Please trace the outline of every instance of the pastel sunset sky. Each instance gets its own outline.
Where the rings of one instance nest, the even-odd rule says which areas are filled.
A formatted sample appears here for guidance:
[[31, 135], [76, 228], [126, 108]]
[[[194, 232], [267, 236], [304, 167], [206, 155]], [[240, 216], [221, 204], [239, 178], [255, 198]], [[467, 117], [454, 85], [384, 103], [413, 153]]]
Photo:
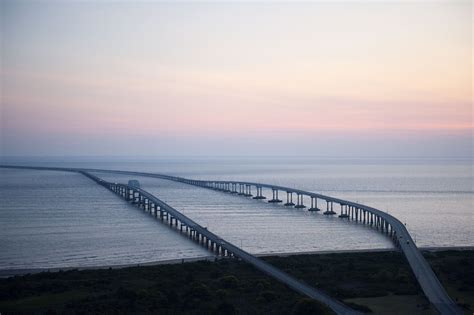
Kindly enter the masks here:
[[412, 2], [222, 3], [120, 2], [98, 1], [83, 2], [1, 1], [0, 29], [1, 33], [1, 155], [273, 155], [372, 156], [472, 156], [473, 141], [472, 80], [473, 9], [471, 1]]

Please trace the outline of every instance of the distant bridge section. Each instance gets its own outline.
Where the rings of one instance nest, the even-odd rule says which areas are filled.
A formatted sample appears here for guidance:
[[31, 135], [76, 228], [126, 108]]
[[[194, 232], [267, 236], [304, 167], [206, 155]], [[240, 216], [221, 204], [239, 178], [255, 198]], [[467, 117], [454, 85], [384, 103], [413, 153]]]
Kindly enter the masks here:
[[[263, 195], [262, 188], [272, 190], [272, 198], [267, 202], [274, 203], [282, 203], [278, 196], [279, 192], [286, 192], [286, 202], [284, 206], [302, 209], [307, 207], [304, 203], [304, 197], [310, 198], [311, 205], [308, 211], [324, 211], [323, 215], [337, 215], [334, 205], [339, 205], [340, 209], [339, 218], [353, 220], [378, 229], [382, 233], [387, 234], [393, 242], [404, 254], [417, 280], [426, 296], [440, 314], [463, 314], [462, 310], [450, 297], [417, 247], [403, 223], [388, 213], [368, 206], [353, 202], [320, 194], [283, 186], [241, 181], [219, 181], [190, 179], [167, 175], [151, 173], [115, 170], [93, 169], [36, 167], [22, 166], [0, 166], [1, 167], [32, 169], [39, 169], [78, 172], [96, 172], [157, 178], [184, 183], [231, 194], [262, 200], [267, 198]], [[326, 207], [323, 209], [318, 207], [318, 200], [321, 200]], [[292, 201], [295, 194], [296, 204]], [[253, 196], [252, 191], [257, 193]]]
[[[134, 180], [129, 181], [129, 185], [108, 182], [85, 171], [78, 171], [82, 174], [115, 193], [123, 198], [127, 201], [148, 212], [153, 216], [169, 223], [170, 226], [179, 227], [179, 231], [186, 234], [190, 238], [214, 253], [226, 257], [237, 257], [248, 263], [300, 293], [325, 304], [338, 314], [361, 314], [342, 303], [319, 290], [309, 286], [267, 263], [261, 259], [256, 257], [216, 235], [194, 221], [148, 192], [137, 186], [138, 181]], [[134, 185], [130, 185], [131, 181]]]

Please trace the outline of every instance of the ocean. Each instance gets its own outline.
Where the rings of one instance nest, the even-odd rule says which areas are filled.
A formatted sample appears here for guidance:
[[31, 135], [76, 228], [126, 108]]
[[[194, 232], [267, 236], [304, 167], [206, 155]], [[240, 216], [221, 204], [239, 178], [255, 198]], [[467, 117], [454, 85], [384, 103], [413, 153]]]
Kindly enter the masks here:
[[[68, 158], [67, 162], [59, 158], [27, 158], [3, 159], [2, 164], [97, 168], [154, 172], [198, 179], [223, 179], [252, 181], [292, 187], [359, 202], [388, 212], [404, 222], [419, 247], [474, 246], [474, 210], [473, 165], [471, 159], [401, 158], [361, 158], [357, 159], [302, 157], [215, 157], [117, 158], [91, 157], [87, 158]], [[137, 264], [175, 259], [209, 256], [208, 252], [178, 233], [134, 207], [80, 174], [48, 171], [0, 169], [0, 270], [73, 267]], [[382, 249], [393, 248], [390, 240], [380, 233], [363, 225], [334, 217], [241, 197], [165, 180], [96, 173], [106, 180], [126, 183], [130, 179], [138, 179], [142, 187], [220, 236], [254, 254], [289, 253], [362, 249]], [[264, 191], [270, 198], [272, 192]], [[280, 199], [287, 197], [281, 192]]]

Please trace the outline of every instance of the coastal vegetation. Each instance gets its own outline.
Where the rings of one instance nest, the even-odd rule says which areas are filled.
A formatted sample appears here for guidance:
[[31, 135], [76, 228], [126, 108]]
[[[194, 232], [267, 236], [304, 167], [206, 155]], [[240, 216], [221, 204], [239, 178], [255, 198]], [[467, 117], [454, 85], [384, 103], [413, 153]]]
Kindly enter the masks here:
[[[46, 272], [0, 279], [0, 310], [1, 314], [36, 313], [52, 314], [71, 313], [82, 314], [97, 313], [224, 314], [268, 313], [273, 314], [332, 314], [331, 310], [320, 304], [302, 296], [243, 262], [236, 260], [221, 259], [215, 262], [203, 261], [189, 263], [96, 270], [72, 270], [56, 272]], [[341, 300], [355, 309], [365, 312], [387, 313], [398, 306], [393, 303], [403, 303], [405, 312], [430, 314], [434, 312], [422, 293], [401, 253], [388, 251], [383, 252], [297, 255], [285, 257], [265, 257], [268, 262]], [[468, 311], [472, 309], [474, 292], [474, 251], [445, 251], [441, 252], [423, 252], [452, 297]]]

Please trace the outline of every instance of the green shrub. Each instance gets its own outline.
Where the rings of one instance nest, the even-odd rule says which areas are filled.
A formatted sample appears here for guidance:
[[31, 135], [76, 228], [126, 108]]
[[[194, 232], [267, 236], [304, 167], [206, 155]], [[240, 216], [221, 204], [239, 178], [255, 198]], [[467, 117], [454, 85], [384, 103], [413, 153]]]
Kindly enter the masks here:
[[227, 289], [231, 288], [235, 288], [238, 287], [239, 283], [239, 281], [235, 276], [229, 275], [231, 276], [225, 276], [220, 278], [219, 280], [220, 286]]
[[186, 293], [187, 298], [207, 299], [211, 296], [209, 289], [205, 284], [201, 283], [193, 283]]

